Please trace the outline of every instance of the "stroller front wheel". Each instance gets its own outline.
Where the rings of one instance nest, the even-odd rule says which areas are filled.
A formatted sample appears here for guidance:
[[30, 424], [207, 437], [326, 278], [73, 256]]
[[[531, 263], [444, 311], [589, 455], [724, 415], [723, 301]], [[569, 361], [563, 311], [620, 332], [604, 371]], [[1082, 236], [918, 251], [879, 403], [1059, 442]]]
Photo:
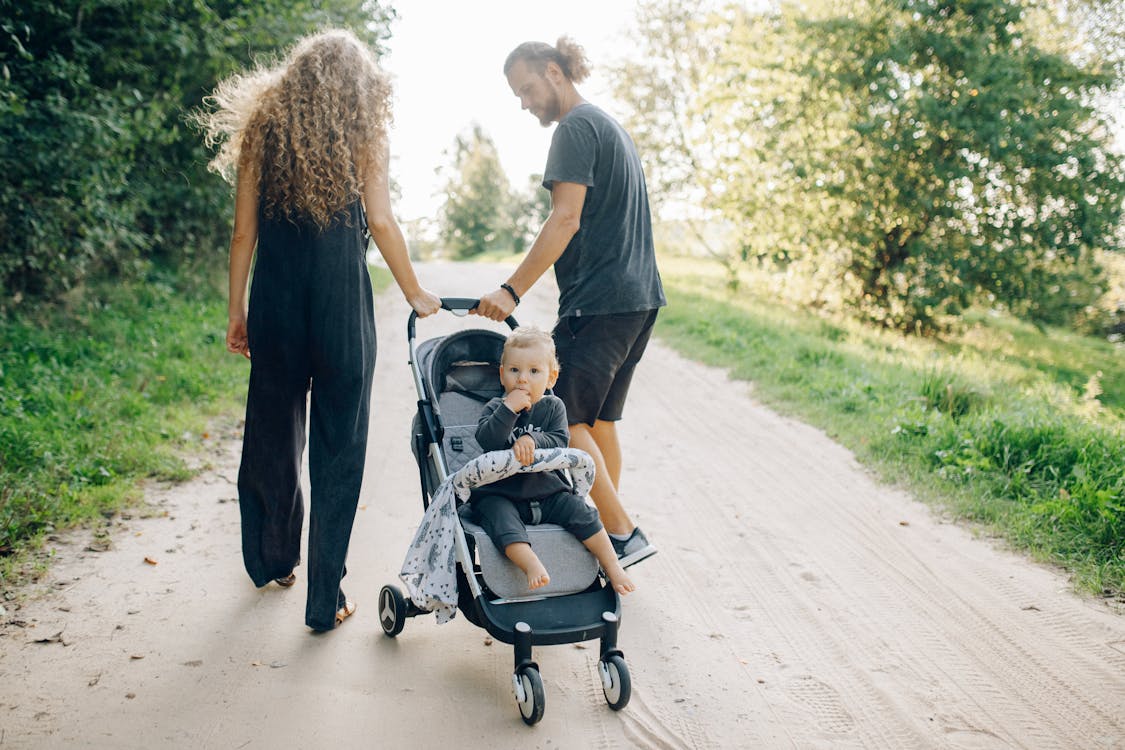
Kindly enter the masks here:
[[599, 671], [602, 681], [603, 690], [608, 706], [615, 711], [623, 709], [629, 702], [631, 695], [631, 679], [624, 658], [617, 653], [599, 662]]
[[398, 588], [392, 585], [386, 585], [381, 589], [379, 599], [379, 621], [385, 635], [392, 638], [401, 633], [405, 625], [407, 614], [407, 606], [404, 596]]
[[543, 683], [539, 671], [533, 666], [524, 666], [519, 668], [513, 677], [514, 689], [516, 699], [522, 719], [528, 725], [534, 725], [542, 719], [545, 711], [545, 696]]

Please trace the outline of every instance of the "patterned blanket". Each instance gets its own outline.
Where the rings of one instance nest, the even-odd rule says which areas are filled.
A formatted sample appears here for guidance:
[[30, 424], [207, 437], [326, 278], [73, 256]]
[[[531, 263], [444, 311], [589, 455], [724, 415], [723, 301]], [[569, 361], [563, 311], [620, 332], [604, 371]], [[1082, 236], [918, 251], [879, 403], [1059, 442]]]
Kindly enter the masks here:
[[458, 598], [456, 574], [455, 531], [458, 525], [455, 500], [467, 501], [472, 489], [520, 473], [568, 470], [574, 483], [574, 492], [581, 496], [587, 494], [593, 483], [595, 471], [592, 458], [583, 451], [571, 448], [536, 449], [534, 462], [526, 466], [520, 464], [511, 450], [488, 452], [471, 461], [445, 480], [437, 490], [408, 549], [400, 575], [414, 604], [424, 610], [435, 612], [438, 624], [447, 622], [455, 617]]

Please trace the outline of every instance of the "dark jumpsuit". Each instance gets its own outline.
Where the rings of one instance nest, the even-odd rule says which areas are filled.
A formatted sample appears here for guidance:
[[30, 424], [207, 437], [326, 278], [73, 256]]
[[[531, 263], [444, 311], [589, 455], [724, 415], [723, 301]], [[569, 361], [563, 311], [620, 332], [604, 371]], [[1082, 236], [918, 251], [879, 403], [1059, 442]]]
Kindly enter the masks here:
[[242, 456], [238, 480], [244, 564], [250, 577], [258, 588], [289, 574], [299, 562], [304, 505], [299, 479], [306, 436], [306, 406], [311, 385], [309, 440], [310, 506], [306, 624], [316, 630], [330, 630], [345, 599], [340, 587], [364, 469], [376, 341], [372, 293], [365, 256], [367, 244], [365, 217], [357, 200], [322, 231], [310, 221], [260, 218], [258, 244], [250, 295], [247, 329], [251, 361]]

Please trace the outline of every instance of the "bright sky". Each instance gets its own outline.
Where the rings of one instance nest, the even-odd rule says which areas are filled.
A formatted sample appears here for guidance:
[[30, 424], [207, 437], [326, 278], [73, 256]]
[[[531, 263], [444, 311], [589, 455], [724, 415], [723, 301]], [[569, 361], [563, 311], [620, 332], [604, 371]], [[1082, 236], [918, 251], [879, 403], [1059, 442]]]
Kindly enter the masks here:
[[533, 116], [521, 110], [502, 73], [503, 60], [514, 47], [525, 41], [543, 41], [554, 45], [559, 35], [569, 35], [585, 48], [591, 64], [591, 77], [578, 87], [583, 96], [613, 112], [604, 66], [621, 55], [624, 30], [634, 22], [634, 0], [574, 0], [549, 4], [519, 0], [413, 0], [395, 3], [399, 18], [393, 23], [389, 54], [382, 63], [395, 79], [395, 124], [391, 134], [393, 176], [403, 191], [395, 211], [400, 221], [436, 216], [443, 201], [436, 169], [451, 164], [451, 148], [458, 134], [467, 133], [476, 121], [497, 145], [502, 164], [514, 187], [522, 190], [531, 174], [543, 172], [552, 128], [543, 128]]

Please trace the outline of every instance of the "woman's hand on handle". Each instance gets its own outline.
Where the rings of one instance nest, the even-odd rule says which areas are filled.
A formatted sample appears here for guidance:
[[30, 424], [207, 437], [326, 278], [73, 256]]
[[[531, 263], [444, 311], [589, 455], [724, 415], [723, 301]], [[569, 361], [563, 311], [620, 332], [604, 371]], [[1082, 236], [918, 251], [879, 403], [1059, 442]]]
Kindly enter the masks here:
[[423, 318], [436, 313], [441, 309], [441, 298], [424, 288], [419, 287], [418, 292], [408, 296], [407, 300], [417, 315]]

